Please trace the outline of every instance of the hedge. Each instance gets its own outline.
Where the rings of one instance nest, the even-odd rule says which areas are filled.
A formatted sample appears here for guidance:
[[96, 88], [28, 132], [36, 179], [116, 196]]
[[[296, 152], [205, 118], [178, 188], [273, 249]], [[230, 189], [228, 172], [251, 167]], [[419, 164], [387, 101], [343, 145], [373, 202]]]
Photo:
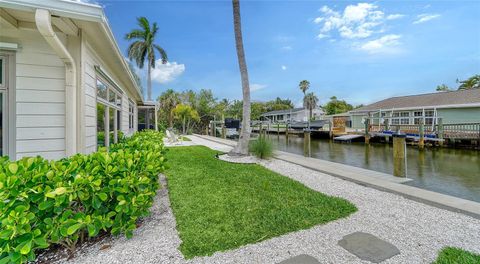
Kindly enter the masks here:
[[10, 161], [5, 157], [0, 157], [0, 263], [22, 263], [35, 260], [35, 250], [46, 248], [53, 244], [59, 244], [73, 252], [78, 241], [97, 236], [101, 230], [116, 235], [122, 233], [131, 238], [138, 219], [148, 214], [159, 186], [158, 175], [165, 169], [163, 134], [152, 131], [138, 133], [111, 146], [109, 151], [103, 148], [97, 152], [87, 155], [80, 154], [56, 161], [48, 161], [39, 156], [23, 158], [17, 161]]

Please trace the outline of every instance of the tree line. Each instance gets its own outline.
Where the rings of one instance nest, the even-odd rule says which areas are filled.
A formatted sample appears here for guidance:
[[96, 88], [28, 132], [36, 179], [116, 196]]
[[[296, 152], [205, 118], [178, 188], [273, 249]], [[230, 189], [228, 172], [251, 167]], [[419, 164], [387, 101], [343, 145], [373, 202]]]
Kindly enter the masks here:
[[[203, 132], [211, 120], [215, 120], [220, 121], [226, 118], [242, 119], [243, 111], [243, 100], [238, 100], [218, 99], [210, 89], [203, 89], [197, 92], [192, 90], [177, 92], [172, 89], [168, 89], [161, 94], [157, 99], [160, 104], [160, 109], [158, 113], [158, 120], [162, 128], [173, 127], [180, 129], [183, 133], [192, 132]], [[264, 102], [258, 101], [252, 101], [250, 105], [251, 109], [251, 120], [259, 120], [262, 114], [271, 111], [293, 109], [295, 104], [289, 99], [278, 98]], [[355, 108], [344, 100], [340, 100], [333, 95], [325, 105], [321, 106], [326, 114], [334, 114], [346, 112]], [[307, 93], [304, 101], [306, 109], [312, 109], [318, 107], [318, 98], [312, 93]]]

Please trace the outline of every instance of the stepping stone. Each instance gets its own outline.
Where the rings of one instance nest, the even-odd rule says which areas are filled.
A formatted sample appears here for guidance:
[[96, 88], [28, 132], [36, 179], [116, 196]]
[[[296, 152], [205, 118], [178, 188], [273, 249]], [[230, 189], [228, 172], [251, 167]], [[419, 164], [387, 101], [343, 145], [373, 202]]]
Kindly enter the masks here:
[[375, 263], [379, 263], [400, 253], [397, 247], [396, 247], [390, 243], [370, 234], [361, 232], [356, 232], [345, 236], [337, 243], [342, 247], [351, 253], [363, 260], [369, 261]]
[[315, 258], [309, 255], [303, 254], [296, 256], [285, 260], [277, 264], [320, 264], [320, 262]]

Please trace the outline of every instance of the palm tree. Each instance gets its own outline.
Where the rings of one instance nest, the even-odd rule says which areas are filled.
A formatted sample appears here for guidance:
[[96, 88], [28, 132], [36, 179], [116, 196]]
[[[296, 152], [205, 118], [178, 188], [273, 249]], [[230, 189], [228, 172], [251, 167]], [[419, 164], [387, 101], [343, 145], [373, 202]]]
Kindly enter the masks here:
[[305, 80], [303, 80], [299, 83], [299, 87], [300, 89], [303, 93], [305, 95], [307, 90], [309, 89], [310, 85], [309, 81]]
[[313, 92], [311, 92], [305, 95], [303, 105], [304, 103], [304, 108], [310, 109], [309, 110], [309, 119], [311, 122], [313, 115], [313, 109], [317, 107], [318, 106], [318, 102], [319, 100]]
[[141, 29], [134, 29], [129, 33], [126, 34], [125, 38], [128, 40], [134, 40], [128, 48], [128, 57], [130, 60], [134, 60], [139, 68], [143, 69], [145, 63], [145, 59], [147, 59], [148, 68], [147, 69], [147, 79], [148, 101], [152, 101], [151, 96], [152, 91], [151, 82], [151, 69], [155, 67], [155, 63], [156, 59], [155, 54], [155, 50], [159, 53], [161, 58], [162, 64], [166, 63], [168, 59], [165, 50], [160, 46], [154, 43], [156, 35], [158, 31], [158, 27], [155, 21], [151, 27], [147, 18], [143, 17], [137, 18], [137, 22]]
[[158, 101], [162, 109], [166, 114], [169, 127], [173, 127], [174, 114], [173, 111], [177, 105], [181, 103], [178, 92], [177, 94], [173, 89], [168, 89], [158, 97]]
[[236, 155], [248, 155], [248, 146], [250, 138], [250, 116], [251, 112], [250, 101], [250, 91], [248, 74], [243, 45], [241, 26], [240, 5], [239, 0], [232, 0], [235, 39], [237, 55], [241, 77], [242, 88], [243, 94], [243, 110], [242, 127], [240, 136], [237, 144], [230, 153]]
[[464, 90], [480, 88], [480, 75], [474, 75], [466, 80], [460, 81], [457, 78], [457, 83], [460, 83], [458, 90]]

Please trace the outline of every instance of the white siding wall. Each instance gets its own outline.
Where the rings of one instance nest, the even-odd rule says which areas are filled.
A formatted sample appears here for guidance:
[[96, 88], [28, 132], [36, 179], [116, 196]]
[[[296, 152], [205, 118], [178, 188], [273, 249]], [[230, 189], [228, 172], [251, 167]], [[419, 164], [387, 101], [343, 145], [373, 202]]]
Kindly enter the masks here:
[[[15, 82], [16, 90], [16, 158], [39, 155], [49, 159], [57, 159], [65, 156], [65, 70], [63, 62], [57, 56], [37, 30], [25, 29], [8, 29], [2, 28], [0, 35], [0, 41], [17, 43], [20, 47], [16, 53], [16, 78]], [[66, 37], [59, 34], [64, 42]]]

